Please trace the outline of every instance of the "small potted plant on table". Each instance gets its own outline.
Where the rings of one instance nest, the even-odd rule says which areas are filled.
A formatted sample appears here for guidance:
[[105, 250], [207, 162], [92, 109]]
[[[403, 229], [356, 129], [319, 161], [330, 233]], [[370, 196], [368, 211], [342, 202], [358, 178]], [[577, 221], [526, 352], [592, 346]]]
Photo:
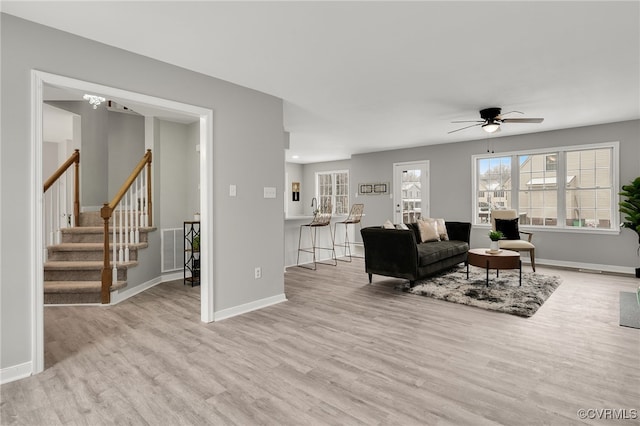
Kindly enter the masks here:
[[490, 252], [498, 252], [499, 250], [499, 240], [503, 238], [504, 236], [502, 232], [500, 231], [490, 231], [488, 235], [491, 240], [490, 248]]

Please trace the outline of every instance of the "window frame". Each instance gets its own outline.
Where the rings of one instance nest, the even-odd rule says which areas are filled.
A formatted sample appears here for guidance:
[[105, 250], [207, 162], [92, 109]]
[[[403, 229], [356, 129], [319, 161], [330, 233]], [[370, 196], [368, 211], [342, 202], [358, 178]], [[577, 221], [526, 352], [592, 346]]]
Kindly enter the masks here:
[[[557, 154], [557, 218], [556, 226], [534, 225], [521, 225], [521, 229], [528, 229], [546, 232], [568, 232], [602, 234], [620, 234], [620, 214], [618, 210], [620, 173], [619, 150], [619, 141], [565, 146], [551, 146], [546, 148], [528, 149], [524, 150], [495, 153], [476, 154], [471, 156], [472, 182], [471, 192], [472, 208], [472, 226], [478, 228], [491, 228], [491, 223], [479, 223], [478, 186], [479, 182], [478, 160], [500, 157], [510, 157], [512, 161], [511, 174], [512, 184], [510, 188], [512, 204], [510, 208], [518, 209], [519, 173], [518, 157], [524, 155]], [[611, 149], [611, 198], [610, 202], [611, 228], [598, 228], [567, 226], [565, 218], [566, 214], [566, 152], [581, 151], [604, 148]]]
[[[315, 172], [315, 197], [320, 204], [320, 200], [319, 175], [326, 175], [330, 174], [332, 178], [332, 182], [331, 184], [332, 188], [331, 201], [332, 210], [331, 215], [348, 215], [350, 207], [350, 189], [351, 183], [349, 169], [344, 169], [340, 170], [335, 170], [319, 171]], [[336, 199], [337, 194], [336, 193], [337, 183], [336, 174], [346, 174], [347, 180], [346, 190], [347, 190], [346, 196], [347, 200], [346, 205], [346, 213], [336, 213], [337, 204]]]

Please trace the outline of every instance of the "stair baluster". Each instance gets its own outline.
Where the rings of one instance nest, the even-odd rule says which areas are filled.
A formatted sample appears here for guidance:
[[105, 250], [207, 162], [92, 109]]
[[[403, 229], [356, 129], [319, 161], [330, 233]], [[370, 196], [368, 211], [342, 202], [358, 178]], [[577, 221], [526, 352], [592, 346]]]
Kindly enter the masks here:
[[125, 237], [124, 244], [125, 242], [124, 257], [126, 263], [130, 261], [129, 255], [130, 257], [129, 248], [129, 215], [130, 217], [129, 210], [130, 208], [128, 204], [128, 198], [125, 193], [124, 200], [124, 214], [125, 218], [124, 227], [124, 239]]
[[142, 178], [143, 176], [143, 184], [142, 197], [143, 201], [142, 216], [143, 219], [142, 224], [143, 227], [148, 227], [149, 225], [147, 213], [147, 202], [148, 204], [146, 188], [147, 188], [148, 183], [147, 185], [147, 174], [143, 172]]
[[117, 246], [116, 229], [115, 216], [112, 220], [112, 276], [112, 284], [117, 284], [117, 265], [116, 246]]
[[140, 210], [139, 212], [140, 204], [140, 191], [139, 184], [141, 187], [141, 178], [139, 175], [136, 180], [134, 202], [135, 200], [135, 226], [134, 241], [137, 245], [140, 241], [140, 236], [139, 232], [140, 224]]
[[[119, 219], [117, 225], [117, 227], [119, 231], [119, 254], [118, 258], [120, 263], [124, 262], [124, 256], [123, 233], [123, 217], [122, 206], [120, 203], [117, 208], [118, 210], [118, 215]], [[115, 219], [114, 222], [114, 228], [116, 227], [115, 223]]]

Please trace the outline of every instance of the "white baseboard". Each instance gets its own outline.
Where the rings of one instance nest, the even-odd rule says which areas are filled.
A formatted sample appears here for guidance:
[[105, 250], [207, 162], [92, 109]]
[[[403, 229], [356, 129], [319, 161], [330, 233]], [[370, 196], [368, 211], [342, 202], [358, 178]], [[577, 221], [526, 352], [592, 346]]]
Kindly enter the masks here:
[[119, 303], [142, 292], [151, 288], [161, 283], [174, 280], [183, 278], [183, 272], [182, 271], [174, 273], [162, 275], [146, 282], [140, 285], [133, 287], [129, 289], [117, 290], [111, 293], [111, 301], [110, 305], [114, 305]]
[[27, 362], [20, 364], [0, 369], [0, 384], [3, 384], [22, 379], [31, 376], [33, 371], [31, 362]]
[[279, 303], [287, 301], [285, 294], [284, 293], [279, 295], [269, 297], [233, 307], [221, 310], [214, 313], [214, 321], [218, 321], [239, 315], [270, 306]]
[[44, 304], [44, 307], [69, 307], [88, 306], [95, 307], [110, 306], [108, 305], [104, 305], [100, 303], [73, 303], [69, 304]]
[[578, 262], [543, 259], [535, 258], [536, 265], [544, 266], [542, 265], [574, 269], [580, 270], [579, 269], [594, 271], [598, 271], [611, 273], [635, 275], [635, 267], [627, 267], [612, 265], [598, 264]]

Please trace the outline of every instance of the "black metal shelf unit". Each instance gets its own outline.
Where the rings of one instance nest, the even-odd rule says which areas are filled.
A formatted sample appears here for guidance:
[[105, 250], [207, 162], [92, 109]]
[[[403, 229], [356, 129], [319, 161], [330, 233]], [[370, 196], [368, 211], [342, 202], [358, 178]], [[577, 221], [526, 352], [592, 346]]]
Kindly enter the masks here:
[[200, 284], [200, 221], [184, 221], [184, 284], [190, 283], [192, 287]]

